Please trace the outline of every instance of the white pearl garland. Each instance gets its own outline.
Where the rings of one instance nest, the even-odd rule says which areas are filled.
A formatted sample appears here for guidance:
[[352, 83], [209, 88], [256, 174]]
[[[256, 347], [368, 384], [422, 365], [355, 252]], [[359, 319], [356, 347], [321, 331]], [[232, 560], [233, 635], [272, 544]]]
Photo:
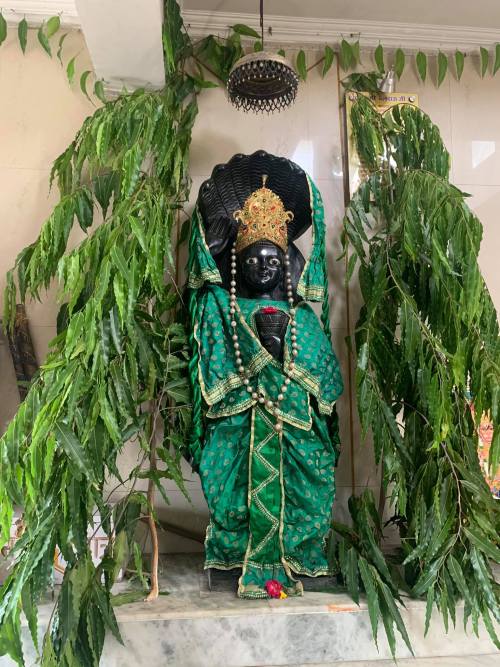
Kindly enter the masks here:
[[[284, 398], [291, 380], [287, 375], [275, 401], [271, 400], [251, 386], [247, 373], [242, 362], [237, 329], [236, 312], [240, 315], [240, 311], [236, 295], [236, 269], [237, 265], [235, 244], [232, 245], [231, 252], [230, 310], [231, 319], [230, 324], [233, 330], [232, 337], [238, 371], [244, 375], [243, 383], [253, 400], [257, 400], [261, 404], [265, 406], [278, 417], [280, 403]], [[292, 279], [291, 281], [290, 261], [287, 253], [284, 260], [287, 299], [290, 307], [290, 326], [292, 346], [291, 358], [288, 364], [288, 368], [285, 372], [290, 373], [294, 370], [296, 358], [298, 354], [296, 312], [294, 305]], [[277, 432], [283, 431], [283, 421], [278, 418], [274, 427]]]

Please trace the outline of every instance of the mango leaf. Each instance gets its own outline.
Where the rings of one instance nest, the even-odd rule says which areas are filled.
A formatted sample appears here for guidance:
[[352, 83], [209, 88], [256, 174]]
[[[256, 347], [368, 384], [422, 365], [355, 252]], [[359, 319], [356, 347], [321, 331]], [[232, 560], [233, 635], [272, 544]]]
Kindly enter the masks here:
[[1, 11], [0, 12], [0, 45], [4, 42], [7, 36], [7, 23]]
[[481, 64], [480, 68], [481, 72], [481, 76], [483, 79], [487, 71], [489, 62], [489, 50], [484, 47], [480, 47], [480, 60]]
[[44, 29], [44, 24], [42, 24], [37, 32], [37, 37], [39, 42], [43, 48], [50, 57], [52, 57], [52, 54], [50, 44]]
[[427, 58], [426, 54], [421, 51], [419, 51], [416, 56], [416, 64], [419, 75], [422, 82], [425, 82], [427, 73]]
[[324, 77], [332, 66], [334, 58], [334, 51], [330, 46], [326, 45], [324, 51], [324, 58], [322, 71], [321, 75]]
[[349, 70], [353, 64], [354, 60], [353, 50], [351, 46], [347, 40], [342, 39], [340, 47], [339, 59], [340, 65], [343, 71]]
[[306, 58], [304, 50], [301, 49], [298, 53], [296, 59], [296, 66], [298, 74], [301, 79], [305, 81], [307, 78], [307, 73]]
[[262, 40], [257, 40], [254, 42], [254, 46], [253, 48], [254, 52], [259, 52], [263, 50], [263, 45], [261, 41]]
[[440, 87], [446, 75], [448, 68], [448, 59], [447, 55], [440, 51], [438, 54], [438, 72], [437, 83], [438, 87]]
[[58, 47], [57, 54], [56, 54], [61, 66], [63, 66], [62, 55], [63, 45], [65, 40], [69, 33], [65, 33], [59, 38]]
[[46, 34], [49, 39], [59, 30], [60, 26], [60, 16], [54, 16], [49, 18], [46, 25]]
[[353, 67], [354, 67], [361, 62], [360, 48], [360, 44], [359, 39], [357, 41], [351, 44], [353, 59]]
[[495, 44], [495, 57], [492, 74], [495, 75], [498, 70], [500, 67], [500, 43]]
[[[20, 47], [24, 55], [25, 53], [27, 44], [28, 24], [24, 17], [18, 24], [18, 36]], [[1, 44], [1, 39], [0, 42]]]
[[87, 82], [89, 75], [90, 77], [91, 72], [90, 70], [86, 70], [81, 74], [80, 79], [80, 89], [85, 96], [90, 102], [91, 100], [87, 91]]
[[94, 95], [104, 104], [108, 103], [105, 95], [103, 80], [96, 80], [94, 86]]
[[378, 72], [382, 75], [385, 71], [384, 56], [384, 50], [382, 44], [379, 44], [376, 48], [374, 53], [374, 57]]
[[73, 83], [75, 72], [75, 63], [77, 56], [74, 56], [68, 63], [66, 70], [66, 73], [68, 81], [70, 85]]
[[398, 48], [395, 53], [394, 62], [394, 69], [396, 76], [400, 79], [403, 73], [405, 65], [405, 56], [404, 51], [400, 48]]
[[232, 30], [239, 35], [253, 37], [260, 40], [260, 36], [258, 32], [250, 27], [244, 24], [236, 24], [231, 26]]
[[460, 81], [463, 72], [465, 60], [465, 54], [458, 50], [455, 53], [455, 62], [457, 78]]

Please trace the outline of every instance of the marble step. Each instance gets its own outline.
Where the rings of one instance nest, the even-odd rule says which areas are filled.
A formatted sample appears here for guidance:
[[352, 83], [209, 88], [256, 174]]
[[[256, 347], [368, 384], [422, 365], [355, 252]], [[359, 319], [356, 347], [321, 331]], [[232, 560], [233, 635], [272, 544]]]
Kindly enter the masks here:
[[[345, 662], [341, 663], [342, 667], [498, 667], [499, 663], [499, 653], [475, 656], [466, 655], [458, 657], [415, 658], [398, 660], [397, 665], [391, 660]], [[331, 667], [340, 663], [323, 663], [295, 665], [290, 665], [286, 667]]]
[[[324, 665], [341, 665], [345, 667], [385, 666], [393, 665], [383, 629], [379, 633], [378, 650], [372, 639], [368, 612], [365, 604], [355, 605], [345, 593], [333, 592], [333, 582], [326, 580], [308, 580], [304, 597], [281, 600], [239, 600], [235, 594], [237, 579], [234, 572], [212, 574], [211, 591], [199, 554], [180, 554], [167, 556], [162, 564], [161, 590], [170, 592], [153, 603], [142, 602], [116, 607], [116, 613], [124, 642], [123, 647], [111, 637], [107, 638], [100, 667], [151, 667], [155, 665], [181, 667], [280, 667]], [[440, 616], [434, 615], [428, 637], [423, 637], [425, 603], [409, 600], [403, 615], [412, 643], [417, 660], [403, 660], [412, 657], [401, 639], [398, 643], [397, 653], [401, 664], [416, 667], [472, 667], [483, 664], [477, 660], [491, 660], [485, 666], [500, 665], [500, 653], [496, 653], [485, 629], [481, 627], [479, 636], [463, 633], [462, 610], [457, 610], [457, 626], [445, 634]], [[36, 659], [30, 642], [26, 639], [26, 665], [33, 666]], [[40, 609], [40, 620], [42, 627], [50, 615], [50, 607]], [[10, 660], [0, 658], [0, 667], [13, 665]]]

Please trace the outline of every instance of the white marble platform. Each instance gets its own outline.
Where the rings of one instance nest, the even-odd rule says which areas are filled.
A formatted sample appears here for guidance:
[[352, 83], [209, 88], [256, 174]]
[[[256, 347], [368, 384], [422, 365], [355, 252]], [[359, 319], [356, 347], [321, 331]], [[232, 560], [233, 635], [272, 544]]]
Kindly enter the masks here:
[[[123, 647], [111, 637], [107, 639], [101, 663], [102, 667], [150, 667], [164, 665], [179, 667], [245, 667], [317, 665], [341, 664], [345, 667], [363, 667], [375, 660], [378, 667], [392, 664], [383, 629], [379, 634], [379, 652], [372, 639], [367, 609], [363, 602], [358, 608], [347, 595], [325, 591], [325, 581], [309, 580], [305, 597], [282, 600], [240, 600], [235, 597], [236, 577], [230, 573], [218, 573], [213, 578], [210, 592], [199, 554], [167, 556], [163, 564], [161, 589], [171, 592], [152, 603], [141, 602], [117, 607], [116, 612], [124, 642]], [[492, 659], [487, 665], [500, 664], [500, 659], [485, 630], [481, 629], [479, 640], [472, 633], [464, 635], [461, 610], [457, 612], [457, 627], [445, 635], [440, 617], [433, 619], [428, 637], [424, 639], [422, 634], [425, 612], [425, 603], [410, 601], [403, 613], [417, 659], [433, 658], [421, 667], [434, 665], [474, 667], [483, 663], [473, 661], [477, 657]], [[35, 658], [31, 645], [26, 641], [26, 665], [34, 665]], [[398, 657], [403, 658], [412, 657], [401, 640], [398, 647]], [[49, 607], [40, 612], [41, 624], [48, 618]], [[0, 658], [0, 666], [13, 665], [9, 659]], [[448, 663], [437, 662], [438, 656], [456, 660]], [[414, 667], [420, 667], [420, 662], [412, 659], [407, 662]]]

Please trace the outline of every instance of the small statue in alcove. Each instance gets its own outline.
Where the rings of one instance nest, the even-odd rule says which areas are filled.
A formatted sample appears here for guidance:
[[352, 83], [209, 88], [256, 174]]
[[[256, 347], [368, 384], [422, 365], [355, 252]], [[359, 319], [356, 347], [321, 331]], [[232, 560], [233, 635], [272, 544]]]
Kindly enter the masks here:
[[[338, 362], [331, 345], [324, 243], [323, 208], [319, 192], [303, 170], [291, 161], [260, 151], [249, 156], [236, 155], [225, 165], [217, 165], [210, 179], [201, 186], [190, 239], [189, 280], [193, 354], [190, 367], [193, 390], [193, 428], [190, 449], [193, 465], [199, 472], [210, 515], [205, 545], [205, 568], [227, 569], [242, 568], [237, 592], [240, 597], [272, 597], [302, 593], [302, 584], [293, 575], [328, 575], [326, 543], [335, 491], [335, 466], [338, 447], [338, 430], [334, 405], [343, 388]], [[312, 225], [311, 251], [306, 261], [293, 242]], [[306, 301], [322, 302], [321, 323]]]

